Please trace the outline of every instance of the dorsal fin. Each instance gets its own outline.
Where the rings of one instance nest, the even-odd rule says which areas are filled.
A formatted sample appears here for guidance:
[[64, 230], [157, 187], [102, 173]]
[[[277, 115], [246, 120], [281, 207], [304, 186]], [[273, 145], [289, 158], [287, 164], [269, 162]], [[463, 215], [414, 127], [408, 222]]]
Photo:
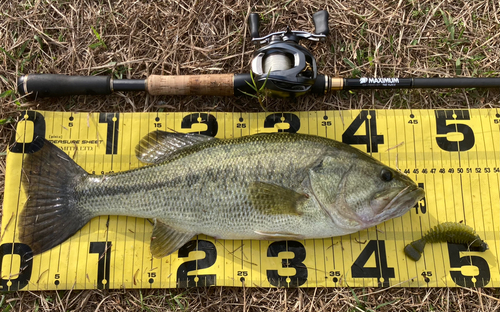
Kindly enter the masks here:
[[162, 162], [168, 158], [173, 153], [181, 149], [212, 140], [216, 139], [213, 137], [199, 134], [191, 133], [186, 134], [182, 133], [175, 133], [157, 130], [149, 133], [141, 139], [135, 150], [137, 158], [142, 162], [152, 164], [157, 164]]

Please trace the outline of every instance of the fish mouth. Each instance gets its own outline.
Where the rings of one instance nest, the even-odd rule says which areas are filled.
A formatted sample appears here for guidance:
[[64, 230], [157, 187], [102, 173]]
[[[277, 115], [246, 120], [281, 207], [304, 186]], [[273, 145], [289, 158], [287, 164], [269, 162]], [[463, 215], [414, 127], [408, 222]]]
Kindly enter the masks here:
[[339, 210], [335, 216], [330, 213], [330, 216], [334, 221], [340, 217], [342, 221], [338, 226], [346, 230], [354, 232], [363, 229], [372, 227], [380, 224], [388, 220], [402, 216], [418, 203], [425, 195], [424, 190], [416, 185], [409, 185], [402, 188], [389, 190], [373, 199], [369, 207], [365, 207], [362, 213], [357, 213], [353, 211]]
[[378, 214], [374, 217], [382, 222], [389, 219], [399, 217], [405, 214], [409, 210], [417, 204], [425, 195], [425, 191], [421, 188], [415, 185], [409, 185], [401, 190]]

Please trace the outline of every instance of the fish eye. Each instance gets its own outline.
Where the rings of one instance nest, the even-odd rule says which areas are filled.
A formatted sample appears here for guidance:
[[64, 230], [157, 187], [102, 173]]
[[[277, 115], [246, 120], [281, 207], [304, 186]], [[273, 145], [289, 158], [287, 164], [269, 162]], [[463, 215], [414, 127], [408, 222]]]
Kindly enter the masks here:
[[386, 168], [384, 168], [381, 170], [380, 177], [383, 181], [388, 182], [392, 180], [393, 178], [393, 172], [390, 170]]

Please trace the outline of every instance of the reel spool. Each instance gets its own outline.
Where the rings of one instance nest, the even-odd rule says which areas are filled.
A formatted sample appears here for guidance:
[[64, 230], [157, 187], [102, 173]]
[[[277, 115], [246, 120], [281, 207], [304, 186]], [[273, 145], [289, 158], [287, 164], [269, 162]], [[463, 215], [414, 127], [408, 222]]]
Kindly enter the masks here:
[[266, 73], [276, 71], [282, 71], [290, 69], [292, 66], [292, 62], [289, 57], [285, 54], [284, 54], [277, 52], [266, 56], [264, 59], [263, 71]]
[[252, 41], [267, 45], [256, 51], [251, 67], [252, 72], [257, 83], [261, 85], [266, 83], [266, 89], [269, 95], [280, 97], [294, 97], [299, 96], [310, 91], [316, 80], [317, 76], [317, 68], [316, 61], [311, 52], [299, 44], [300, 39], [306, 39], [314, 41], [318, 41], [325, 38], [329, 32], [328, 27], [328, 13], [325, 11], [319, 11], [313, 15], [315, 27], [315, 34], [302, 31], [291, 31], [288, 26], [286, 31], [279, 32], [270, 34], [264, 37], [259, 37], [258, 31], [259, 21], [259, 16], [255, 13], [251, 13], [249, 21]]

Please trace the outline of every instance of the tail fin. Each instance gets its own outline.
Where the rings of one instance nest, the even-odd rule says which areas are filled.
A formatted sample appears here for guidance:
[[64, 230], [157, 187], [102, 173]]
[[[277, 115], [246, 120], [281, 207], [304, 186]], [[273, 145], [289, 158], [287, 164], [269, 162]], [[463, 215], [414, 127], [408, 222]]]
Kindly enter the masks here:
[[75, 195], [75, 188], [88, 174], [70, 158], [67, 154], [45, 139], [37, 138], [31, 143], [38, 145], [36, 149], [40, 148], [37, 152], [26, 155], [23, 163], [22, 182], [28, 198], [23, 209], [20, 214], [19, 223], [19, 238], [21, 242], [30, 246], [34, 254], [38, 254], [48, 250], [63, 242], [74, 234], [86, 224], [92, 218], [91, 214], [80, 210], [77, 205], [78, 199]]

